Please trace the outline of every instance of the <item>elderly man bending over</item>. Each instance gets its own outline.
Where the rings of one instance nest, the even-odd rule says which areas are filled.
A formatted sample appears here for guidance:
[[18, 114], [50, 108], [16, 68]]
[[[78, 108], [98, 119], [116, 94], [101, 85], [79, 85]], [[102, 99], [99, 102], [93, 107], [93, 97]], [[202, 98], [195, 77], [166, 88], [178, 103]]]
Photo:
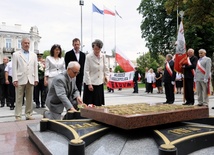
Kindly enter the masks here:
[[76, 76], [78, 75], [80, 68], [80, 67], [79, 63], [75, 61], [71, 61], [68, 65], [67, 67], [67, 71], [66, 71], [63, 73], [58, 75], [54, 78], [51, 87], [50, 85], [50, 89], [48, 92], [46, 100], [46, 104], [49, 109], [49, 111], [45, 111], [44, 114], [44, 118], [55, 119], [61, 119], [61, 113], [63, 112], [64, 106], [68, 112], [69, 110], [73, 111], [76, 111], [77, 107], [77, 104], [83, 104], [82, 100], [81, 99], [80, 94], [76, 86]]

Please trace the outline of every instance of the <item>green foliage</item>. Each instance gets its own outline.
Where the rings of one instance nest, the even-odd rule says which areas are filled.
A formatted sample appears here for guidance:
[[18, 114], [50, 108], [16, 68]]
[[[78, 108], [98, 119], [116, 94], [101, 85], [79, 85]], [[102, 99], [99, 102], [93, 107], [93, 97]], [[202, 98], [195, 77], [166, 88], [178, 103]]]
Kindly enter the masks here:
[[176, 26], [177, 28], [176, 21], [176, 13], [171, 14], [167, 14], [166, 10], [165, 9], [164, 4], [167, 0], [142, 0], [140, 5], [137, 9], [142, 16], [143, 20], [141, 26], [142, 36], [147, 42], [146, 46], [148, 47], [150, 52], [151, 52], [152, 57], [157, 58], [159, 54], [165, 55], [169, 53], [173, 53], [174, 51], [174, 45], [176, 38]]
[[[50, 55], [50, 50], [45, 50], [43, 53], [43, 58], [46, 59], [46, 57]], [[62, 50], [62, 57], [66, 56], [65, 55], [65, 50]]]
[[[142, 14], [142, 21], [141, 28], [142, 36], [147, 42], [146, 46], [148, 47], [152, 57], [156, 60], [160, 54], [165, 56], [168, 53], [174, 54], [175, 50], [173, 46], [177, 36], [177, 8], [179, 13], [182, 9], [184, 12], [184, 16], [183, 20], [184, 28], [184, 32], [186, 43], [186, 48], [193, 48], [195, 51], [195, 55], [198, 56], [198, 50], [202, 48], [207, 51], [207, 56], [213, 58], [214, 44], [213, 45], [214, 35], [214, 0], [142, 0], [137, 10]], [[147, 66], [155, 67], [155, 61], [149, 65], [145, 65], [146, 61], [143, 66], [143, 67]], [[179, 17], [179, 24], [181, 19]]]
[[43, 58], [46, 59], [46, 57], [50, 55], [50, 50], [45, 50], [43, 53]]
[[158, 67], [163, 67], [164, 65], [165, 59], [166, 58], [161, 55], [158, 55], [158, 57], [156, 59], [151, 56], [151, 53], [147, 52], [149, 53], [147, 53], [143, 55], [138, 58], [137, 59], [137, 63], [139, 67], [139, 71], [144, 75], [145, 73], [145, 69], [146, 67], [151, 68], [155, 71], [156, 71]]
[[170, 14], [174, 14], [177, 10], [177, 1], [178, 3], [178, 10], [182, 10], [185, 12], [184, 17], [184, 31], [187, 48], [191, 48], [195, 49], [196, 55], [198, 55], [198, 50], [202, 48], [207, 50], [207, 56], [212, 57], [212, 55], [214, 48], [213, 42], [214, 36], [214, 1], [210, 0], [167, 0], [165, 4], [165, 7], [169, 15]]
[[115, 74], [116, 73], [119, 71], [120, 72], [124, 72], [124, 70], [120, 67], [122, 66], [116, 66], [114, 70]]

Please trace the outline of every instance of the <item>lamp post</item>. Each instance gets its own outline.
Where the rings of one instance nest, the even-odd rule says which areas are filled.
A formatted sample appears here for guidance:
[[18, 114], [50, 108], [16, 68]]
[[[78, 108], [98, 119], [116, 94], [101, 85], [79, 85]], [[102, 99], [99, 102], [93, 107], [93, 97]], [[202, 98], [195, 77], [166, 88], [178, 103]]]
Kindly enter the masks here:
[[84, 0], [80, 0], [79, 3], [81, 10], [81, 50], [83, 53], [83, 38], [82, 25], [82, 7], [84, 4]]

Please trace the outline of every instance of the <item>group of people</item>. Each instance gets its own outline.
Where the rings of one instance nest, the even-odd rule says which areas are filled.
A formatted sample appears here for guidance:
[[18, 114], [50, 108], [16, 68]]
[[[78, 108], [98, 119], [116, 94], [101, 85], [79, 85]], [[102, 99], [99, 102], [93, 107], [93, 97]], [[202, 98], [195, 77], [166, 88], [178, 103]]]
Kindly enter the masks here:
[[[145, 78], [144, 80], [146, 89], [146, 93], [153, 93], [153, 87], [157, 87], [158, 93], [163, 93], [162, 81], [164, 84], [166, 98], [166, 102], [163, 104], [173, 104], [175, 100], [175, 91], [178, 94], [184, 93], [185, 103], [182, 105], [194, 105], [195, 101], [194, 97], [194, 93], [197, 92], [198, 98], [198, 106], [208, 105], [208, 98], [209, 90], [211, 91], [210, 84], [211, 86], [211, 59], [206, 56], [206, 50], [202, 49], [199, 50], [199, 60], [194, 54], [194, 49], [190, 48], [187, 52], [187, 59], [186, 63], [182, 65], [183, 73], [176, 73], [174, 69], [174, 57], [170, 54], [166, 54], [166, 61], [164, 70], [162, 70], [162, 67], [157, 68], [157, 72], [155, 74], [152, 68], [148, 69], [146, 66], [145, 71]], [[139, 92], [136, 85], [138, 79], [134, 78], [134, 82], [135, 84], [133, 93]], [[138, 74], [138, 71], [135, 71], [135, 74]], [[137, 75], [133, 76], [137, 78]], [[183, 87], [183, 92], [181, 91]]]
[[[73, 49], [65, 53], [65, 58], [62, 57], [62, 50], [60, 45], [54, 44], [51, 48], [49, 56], [44, 60], [40, 54], [37, 55], [33, 52], [29, 51], [30, 41], [28, 38], [23, 38], [21, 42], [21, 50], [13, 53], [12, 59], [8, 64], [8, 58], [4, 57], [3, 62], [0, 66], [0, 88], [1, 104], [2, 108], [6, 103], [13, 110], [15, 106], [15, 117], [17, 121], [21, 120], [23, 100], [25, 95], [26, 101], [25, 114], [26, 120], [32, 120], [33, 102], [36, 102], [36, 108], [47, 106], [49, 110], [44, 112], [44, 117], [52, 119], [61, 119], [61, 114], [64, 109], [75, 111], [78, 109], [78, 103], [82, 106], [92, 104], [100, 106], [105, 104], [104, 95], [104, 83], [107, 83], [109, 79], [109, 72], [105, 55], [101, 51], [103, 44], [101, 40], [95, 40], [92, 44], [93, 52], [86, 55], [80, 51], [80, 40], [77, 38], [73, 39]], [[173, 104], [175, 100], [174, 93], [174, 87], [175, 83], [180, 87], [182, 87], [183, 82], [180, 81], [184, 80], [184, 94], [186, 101], [183, 105], [192, 105], [195, 103], [194, 96], [194, 81], [196, 84], [198, 99], [198, 106], [208, 105], [208, 88], [211, 78], [211, 59], [206, 56], [206, 50], [202, 49], [199, 50], [199, 61], [194, 54], [194, 49], [189, 49], [187, 53], [188, 57], [188, 63], [183, 64], [183, 74], [176, 74], [174, 70], [174, 62], [172, 54], [166, 54], [166, 62], [164, 72], [160, 66], [157, 70], [156, 75], [153, 70], [146, 68], [146, 93], [153, 93], [153, 84], [155, 83], [159, 93], [163, 93], [162, 82], [164, 82], [166, 101], [164, 104]], [[139, 73], [137, 68], [135, 68], [135, 74], [133, 79], [134, 85], [134, 93], [138, 93], [138, 79]], [[84, 87], [83, 100], [81, 98], [82, 86]], [[46, 95], [42, 95], [44, 91], [48, 91]], [[181, 89], [176, 90], [181, 94]], [[39, 100], [39, 96], [41, 96], [41, 100]]]
[[[211, 59], [208, 57], [206, 57], [206, 50], [202, 49], [199, 50], [199, 61], [198, 59], [194, 54], [194, 50], [190, 48], [187, 52], [187, 63], [186, 63], [182, 65], [183, 71], [183, 75], [177, 75], [177, 81], [181, 81], [183, 78], [184, 82], [184, 94], [185, 100], [186, 102], [182, 105], [194, 105], [195, 101], [194, 96], [194, 83], [196, 83], [196, 90], [198, 97], [198, 106], [208, 105], [208, 96], [209, 92], [208, 91], [210, 87], [211, 75]], [[174, 70], [174, 62], [173, 58], [171, 54], [166, 55], [166, 64], [165, 66], [163, 79], [165, 90], [166, 100], [165, 104], [170, 104], [174, 103], [175, 99], [174, 94], [174, 87], [176, 79], [176, 73]], [[182, 87], [181, 83], [180, 82], [180, 87]], [[178, 90], [179, 92], [180, 94], [180, 90]]]
[[[78, 104], [84, 105], [93, 104], [99, 106], [105, 104], [104, 97], [104, 89], [103, 84], [108, 81], [109, 72], [105, 55], [100, 52], [103, 46], [103, 42], [97, 39], [92, 44], [93, 52], [87, 55], [80, 51], [80, 40], [77, 38], [73, 39], [73, 49], [65, 53], [65, 58], [62, 57], [62, 50], [60, 45], [55, 44], [51, 47], [50, 54], [44, 61], [41, 54], [36, 55], [35, 53], [29, 50], [30, 46], [30, 42], [29, 38], [23, 38], [21, 42], [21, 50], [13, 53], [12, 59], [8, 64], [8, 58], [4, 58], [3, 63], [0, 67], [0, 88], [1, 104], [2, 108], [6, 104], [10, 105], [13, 110], [15, 106], [15, 119], [19, 122], [22, 118], [22, 109], [23, 99], [25, 95], [26, 101], [25, 114], [26, 120], [30, 120], [35, 119], [32, 117], [33, 107], [33, 101], [35, 102], [37, 108], [47, 106], [50, 111], [45, 111], [44, 116], [51, 119], [60, 119], [63, 109], [75, 111], [78, 109]], [[4, 94], [7, 90], [3, 86], [13, 87], [13, 89], [9, 88], [7, 92], [9, 92], [8, 96]], [[84, 82], [83, 102], [80, 96], [81, 96], [82, 86]], [[48, 91], [46, 95], [43, 95], [44, 91]], [[1, 76], [5, 77], [3, 81]], [[10, 98], [13, 93], [13, 99]], [[41, 96], [41, 100], [39, 100], [39, 96]]]

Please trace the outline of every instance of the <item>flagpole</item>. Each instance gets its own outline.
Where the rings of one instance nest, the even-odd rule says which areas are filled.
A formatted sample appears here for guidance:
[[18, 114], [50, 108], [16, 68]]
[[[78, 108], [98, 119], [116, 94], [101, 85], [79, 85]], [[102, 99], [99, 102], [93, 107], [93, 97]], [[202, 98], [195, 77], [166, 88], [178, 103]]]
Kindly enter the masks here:
[[[186, 99], [186, 96], [185, 96], [185, 89], [187, 89], [185, 88], [185, 78], [183, 78], [183, 102], [185, 102]], [[183, 25], [183, 16], [184, 16], [184, 11], [181, 10], [179, 13], [180, 16], [181, 18], [181, 21]], [[183, 70], [185, 70], [183, 69]], [[185, 72], [183, 71], [183, 72]]]
[[81, 10], [81, 50], [83, 53], [83, 32], [82, 27], [83, 27], [82, 14], [82, 7], [84, 4], [84, 0], [80, 0], [79, 3]]
[[117, 50], [116, 41], [116, 5], [115, 7], [115, 18], [114, 31], [114, 40], [115, 48], [114, 52], [115, 58], [115, 68], [117, 66], [116, 57], [116, 48]]
[[104, 28], [105, 22], [104, 24], [105, 21], [105, 17], [104, 19], [105, 13], [103, 13], [103, 53], [105, 50], [105, 32]]
[[93, 12], [92, 10], [91, 19], [91, 42], [92, 44], [93, 36]]

